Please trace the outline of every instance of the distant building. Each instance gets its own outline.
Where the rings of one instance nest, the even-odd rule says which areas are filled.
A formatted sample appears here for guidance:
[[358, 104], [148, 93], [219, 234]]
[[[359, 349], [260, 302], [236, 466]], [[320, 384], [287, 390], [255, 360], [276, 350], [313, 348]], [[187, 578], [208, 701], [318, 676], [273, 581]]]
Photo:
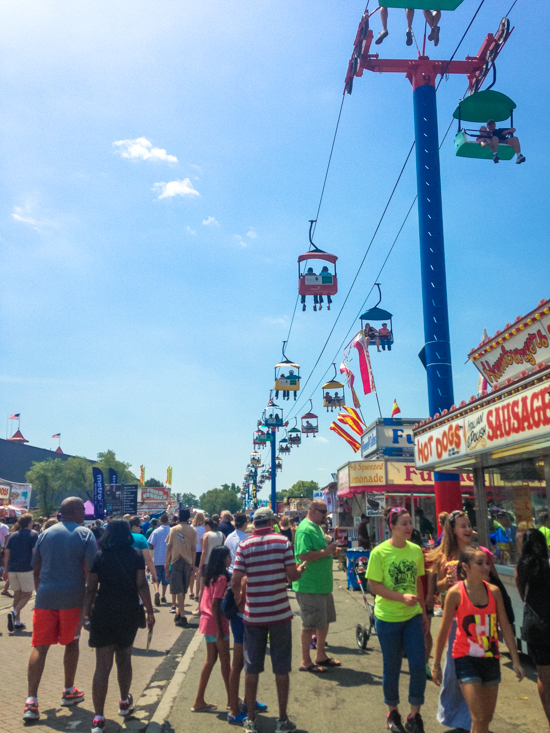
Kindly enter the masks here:
[[8, 481], [24, 484], [26, 480], [25, 476], [32, 466], [33, 462], [41, 462], [51, 459], [57, 459], [66, 460], [72, 456], [56, 450], [50, 450], [27, 445], [24, 438], [17, 435], [21, 431], [17, 431], [13, 438], [8, 440], [0, 439], [0, 476]]

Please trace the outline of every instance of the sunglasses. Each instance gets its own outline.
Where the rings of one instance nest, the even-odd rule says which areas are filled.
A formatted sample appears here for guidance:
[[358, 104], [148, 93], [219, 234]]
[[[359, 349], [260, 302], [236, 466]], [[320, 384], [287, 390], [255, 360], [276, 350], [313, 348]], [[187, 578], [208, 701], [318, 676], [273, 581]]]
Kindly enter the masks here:
[[328, 513], [328, 509], [314, 509], [317, 511], [323, 514], [327, 514]]

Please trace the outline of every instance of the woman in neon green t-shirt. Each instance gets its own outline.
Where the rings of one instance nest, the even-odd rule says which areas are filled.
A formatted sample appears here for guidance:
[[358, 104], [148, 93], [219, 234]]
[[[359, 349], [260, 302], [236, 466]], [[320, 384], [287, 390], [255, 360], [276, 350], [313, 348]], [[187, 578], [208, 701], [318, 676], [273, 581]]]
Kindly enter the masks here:
[[[376, 595], [375, 607], [376, 629], [383, 655], [383, 680], [384, 702], [388, 706], [387, 727], [393, 733], [425, 733], [419, 709], [423, 703], [426, 684], [424, 630], [427, 621], [421, 579], [425, 573], [422, 549], [409, 541], [412, 534], [413, 526], [411, 516], [405, 508], [399, 507], [390, 510], [387, 517], [391, 538], [377, 546], [371, 553], [367, 569], [367, 574], [372, 592]], [[399, 679], [404, 648], [407, 655], [410, 673], [409, 698], [411, 710], [404, 727], [398, 710], [399, 700]]]

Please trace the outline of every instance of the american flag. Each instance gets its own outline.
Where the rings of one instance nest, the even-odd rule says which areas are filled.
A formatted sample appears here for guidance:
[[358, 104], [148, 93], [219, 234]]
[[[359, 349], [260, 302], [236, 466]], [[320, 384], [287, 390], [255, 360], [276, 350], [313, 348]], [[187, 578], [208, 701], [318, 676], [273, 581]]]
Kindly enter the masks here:
[[16, 413], [18, 414], [11, 414], [8, 419], [11, 420], [19, 420], [20, 418], [20, 413]]
[[274, 402], [272, 398], [268, 401], [267, 407], [272, 407], [274, 406]]
[[52, 438], [56, 438], [54, 439], [60, 438], [60, 433], [58, 433], [53, 435], [52, 434]]

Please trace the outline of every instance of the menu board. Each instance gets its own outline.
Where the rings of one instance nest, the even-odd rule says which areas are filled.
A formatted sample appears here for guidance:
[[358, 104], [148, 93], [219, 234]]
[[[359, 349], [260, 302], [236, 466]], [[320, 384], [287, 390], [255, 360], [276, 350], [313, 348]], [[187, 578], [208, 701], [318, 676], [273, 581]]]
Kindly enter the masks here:
[[137, 514], [138, 490], [138, 485], [123, 485], [122, 504], [122, 513], [134, 515]]
[[107, 484], [105, 487], [105, 508], [108, 516], [112, 516], [123, 515], [123, 486], [119, 484]]

